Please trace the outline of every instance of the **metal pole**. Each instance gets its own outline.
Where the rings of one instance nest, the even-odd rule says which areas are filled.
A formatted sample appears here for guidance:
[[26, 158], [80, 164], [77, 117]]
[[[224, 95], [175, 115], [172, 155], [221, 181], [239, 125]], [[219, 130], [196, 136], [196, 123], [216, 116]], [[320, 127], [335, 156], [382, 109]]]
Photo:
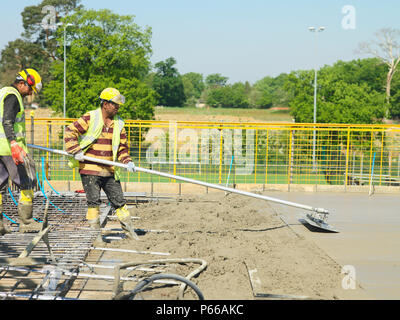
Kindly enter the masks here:
[[[324, 214], [329, 214], [329, 212], [322, 208], [315, 208], [311, 206], [299, 204], [266, 196], [248, 192], [227, 187], [196, 180], [184, 177], [173, 175], [166, 173], [139, 167], [135, 167], [136, 171], [151, 174], [157, 175], [171, 179], [175, 180], [174, 179], [186, 182], [200, 185], [228, 192], [260, 199], [274, 202], [306, 210]], [[127, 169], [127, 165], [121, 163], [84, 156], [84, 160], [95, 162], [107, 165], [120, 167], [126, 169]], [[31, 148], [40, 150], [59, 154], [71, 157], [72, 156], [65, 151], [54, 149], [47, 148], [35, 145], [30, 144], [26, 145]]]
[[[313, 122], [315, 126], [317, 118], [316, 113], [317, 105], [316, 107], [317, 88], [317, 71], [315, 66], [314, 74], [315, 72], [314, 83], [314, 103], [313, 118]], [[316, 172], [316, 134], [315, 127], [314, 125], [313, 136], [313, 172]]]
[[[62, 24], [62, 25], [64, 29], [64, 76], [63, 83], [64, 81], [63, 88], [63, 117], [65, 120], [66, 116], [66, 28], [69, 26], [73, 26], [73, 24], [69, 23], [65, 24]], [[65, 124], [63, 127], [63, 147], [65, 150], [65, 144], [64, 140], [65, 134]]]
[[[315, 63], [314, 70], [314, 102], [313, 119], [313, 123], [316, 124], [317, 120], [317, 107], [316, 103], [317, 99], [317, 66]], [[313, 172], [317, 172], [316, 159], [316, 133], [315, 128], [314, 126], [313, 137]], [[320, 27], [317, 29], [314, 27], [309, 27], [309, 31], [314, 32], [315, 32], [316, 37], [318, 33], [323, 31], [324, 29], [325, 31], [325, 27]], [[317, 53], [317, 43], [315, 40], [315, 47]]]
[[68, 26], [64, 25], [64, 91], [63, 108], [63, 117], [66, 118], [66, 27]]

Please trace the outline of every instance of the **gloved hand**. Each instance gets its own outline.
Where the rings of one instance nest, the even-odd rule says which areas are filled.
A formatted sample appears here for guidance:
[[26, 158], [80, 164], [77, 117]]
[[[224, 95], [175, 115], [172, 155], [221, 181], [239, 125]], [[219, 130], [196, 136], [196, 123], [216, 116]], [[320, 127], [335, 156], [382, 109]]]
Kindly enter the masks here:
[[23, 164], [24, 162], [24, 157], [26, 157], [26, 153], [18, 144], [14, 139], [10, 144], [11, 146], [11, 153], [13, 160], [16, 165]]
[[82, 150], [80, 151], [75, 154], [74, 153], [74, 157], [76, 160], [81, 162], [84, 161], [84, 153]]
[[127, 169], [128, 171], [133, 173], [133, 172], [137, 171], [136, 170], [134, 162], [131, 161], [126, 164], [127, 165]]

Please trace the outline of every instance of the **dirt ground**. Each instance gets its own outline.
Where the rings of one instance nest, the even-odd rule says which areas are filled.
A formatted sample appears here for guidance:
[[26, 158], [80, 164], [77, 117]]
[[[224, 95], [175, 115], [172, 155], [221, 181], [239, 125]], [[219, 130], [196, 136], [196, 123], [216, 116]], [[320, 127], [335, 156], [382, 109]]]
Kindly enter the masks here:
[[[253, 117], [245, 116], [246, 115], [241, 116], [225, 115], [212, 115], [194, 114], [190, 114], [190, 121], [194, 121], [229, 122], [260, 122], [260, 120]], [[182, 114], [178, 114], [170, 113], [172, 114], [165, 113], [161, 115], [156, 113], [155, 120], [164, 121], [173, 121], [171, 122], [180, 121], [188, 121], [188, 115], [183, 113]]]
[[[157, 231], [139, 233], [140, 240], [114, 240], [107, 243], [96, 243], [97, 246], [116, 249], [126, 249], [150, 252], [171, 253], [167, 256], [152, 256], [128, 253], [112, 252], [103, 252], [102, 261], [134, 262], [164, 259], [204, 259], [207, 263], [207, 267], [190, 280], [198, 286], [206, 300], [237, 300], [262, 299], [268, 294], [285, 295], [296, 295], [288, 298], [331, 299], [368, 299], [360, 286], [355, 290], [342, 290], [342, 282], [345, 275], [341, 273], [341, 266], [334, 261], [313, 242], [295, 233], [265, 201], [232, 194], [226, 195], [221, 192], [192, 197], [185, 197], [134, 206], [131, 210], [132, 215], [136, 217], [134, 221], [135, 228]], [[157, 285], [142, 294], [141, 299], [177, 299], [177, 290], [173, 293], [169, 286]], [[185, 277], [200, 266], [193, 263], [170, 265], [167, 272], [180, 275]], [[117, 222], [109, 221], [105, 229], [118, 230]], [[197, 298], [192, 291], [187, 288], [184, 299]], [[128, 292], [138, 283], [132, 284], [125, 282], [123, 289]], [[90, 299], [99, 299], [98, 295], [92, 295]], [[258, 298], [254, 294], [262, 294]]]

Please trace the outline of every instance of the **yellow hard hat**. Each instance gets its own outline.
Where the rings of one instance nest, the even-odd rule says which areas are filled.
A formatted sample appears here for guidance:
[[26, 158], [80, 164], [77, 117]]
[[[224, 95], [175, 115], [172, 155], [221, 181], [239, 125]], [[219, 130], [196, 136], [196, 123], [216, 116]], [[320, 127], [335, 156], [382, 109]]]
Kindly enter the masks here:
[[122, 105], [125, 103], [125, 97], [122, 95], [120, 93], [117, 89], [113, 88], [107, 88], [103, 90], [100, 95], [100, 99], [107, 101], [109, 101], [117, 104]]
[[19, 72], [16, 79], [25, 81], [33, 90], [36, 93], [40, 92], [42, 88], [41, 76], [39, 74], [35, 69], [31, 68], [26, 68]]

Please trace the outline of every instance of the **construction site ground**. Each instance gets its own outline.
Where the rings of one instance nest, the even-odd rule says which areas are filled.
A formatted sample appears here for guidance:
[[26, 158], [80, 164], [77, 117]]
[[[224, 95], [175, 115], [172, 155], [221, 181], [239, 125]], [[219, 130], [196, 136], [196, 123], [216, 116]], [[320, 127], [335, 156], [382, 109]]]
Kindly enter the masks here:
[[[189, 280], [199, 288], [206, 300], [239, 300], [304, 299], [332, 300], [343, 299], [398, 299], [398, 281], [399, 255], [398, 251], [400, 218], [395, 212], [399, 202], [397, 195], [334, 194], [324, 192], [310, 193], [263, 191], [264, 195], [318, 207], [323, 207], [331, 212], [328, 222], [339, 229], [340, 233], [318, 232], [301, 223], [305, 211], [287, 206], [235, 194], [216, 192], [206, 194], [159, 197], [150, 202], [130, 204], [133, 222], [139, 236], [139, 241], [125, 239], [118, 221], [112, 217], [107, 219], [101, 235], [94, 243], [65, 297], [73, 299], [111, 300], [115, 292], [115, 266], [130, 262], [134, 267], [120, 271], [121, 280], [118, 292], [128, 293], [137, 286], [139, 281], [157, 273], [179, 275], [185, 278], [194, 273]], [[134, 297], [138, 299], [155, 300], [174, 300], [178, 298], [181, 286], [156, 280], [149, 288]], [[356, 285], [353, 289], [349, 284], [345, 266], [354, 266]], [[187, 287], [183, 292], [183, 299], [197, 299], [195, 292]], [[30, 279], [30, 286], [35, 287], [40, 280]], [[7, 289], [4, 278], [0, 283], [1, 291]], [[22, 277], [18, 272], [15, 277]]]
[[[132, 215], [138, 218], [135, 222], [135, 228], [154, 231], [139, 235], [140, 241], [128, 240], [112, 240], [108, 243], [96, 242], [96, 246], [101, 246], [105, 248], [135, 250], [142, 252], [153, 252], [157, 254], [141, 254], [99, 250], [92, 251], [88, 257], [87, 262], [113, 264], [164, 259], [201, 259], [207, 262], [207, 267], [195, 277], [191, 279], [198, 287], [206, 299], [238, 299], [242, 300], [286, 296], [290, 299], [374, 299], [359, 283], [354, 290], [343, 289], [343, 280], [342, 265], [323, 250], [319, 244], [318, 237], [342, 238], [341, 234], [327, 234], [315, 233], [313, 240], [284, 222], [276, 210], [268, 202], [232, 194], [226, 195], [222, 192], [198, 196], [187, 196], [139, 205], [132, 208]], [[106, 286], [104, 281], [89, 280], [80, 294], [80, 299], [111, 299], [112, 281]], [[176, 299], [179, 290], [161, 286], [147, 292], [143, 299]], [[186, 276], [199, 266], [194, 264], [170, 264], [164, 272]], [[109, 221], [104, 232], [120, 232], [117, 221]], [[133, 288], [138, 283], [123, 282], [125, 291]], [[196, 298], [191, 290], [187, 290], [186, 299]], [[68, 296], [73, 297], [74, 287]], [[81, 284], [77, 282], [77, 288], [81, 288]], [[162, 257], [158, 254], [169, 254]]]
[[319, 192], [315, 193], [293, 192], [268, 192], [267, 195], [289, 201], [311, 204], [316, 207], [322, 207], [330, 210], [329, 223], [341, 230], [338, 234], [310, 232], [301, 222], [302, 216], [298, 209], [277, 204], [271, 204], [285, 219], [292, 229], [316, 244], [322, 250], [341, 265], [354, 267], [355, 277], [367, 293], [375, 299], [400, 300], [400, 253], [398, 249], [400, 242], [400, 217], [399, 213], [400, 201], [399, 193], [389, 194], [375, 193], [369, 196], [368, 192], [360, 193], [339, 193]]

